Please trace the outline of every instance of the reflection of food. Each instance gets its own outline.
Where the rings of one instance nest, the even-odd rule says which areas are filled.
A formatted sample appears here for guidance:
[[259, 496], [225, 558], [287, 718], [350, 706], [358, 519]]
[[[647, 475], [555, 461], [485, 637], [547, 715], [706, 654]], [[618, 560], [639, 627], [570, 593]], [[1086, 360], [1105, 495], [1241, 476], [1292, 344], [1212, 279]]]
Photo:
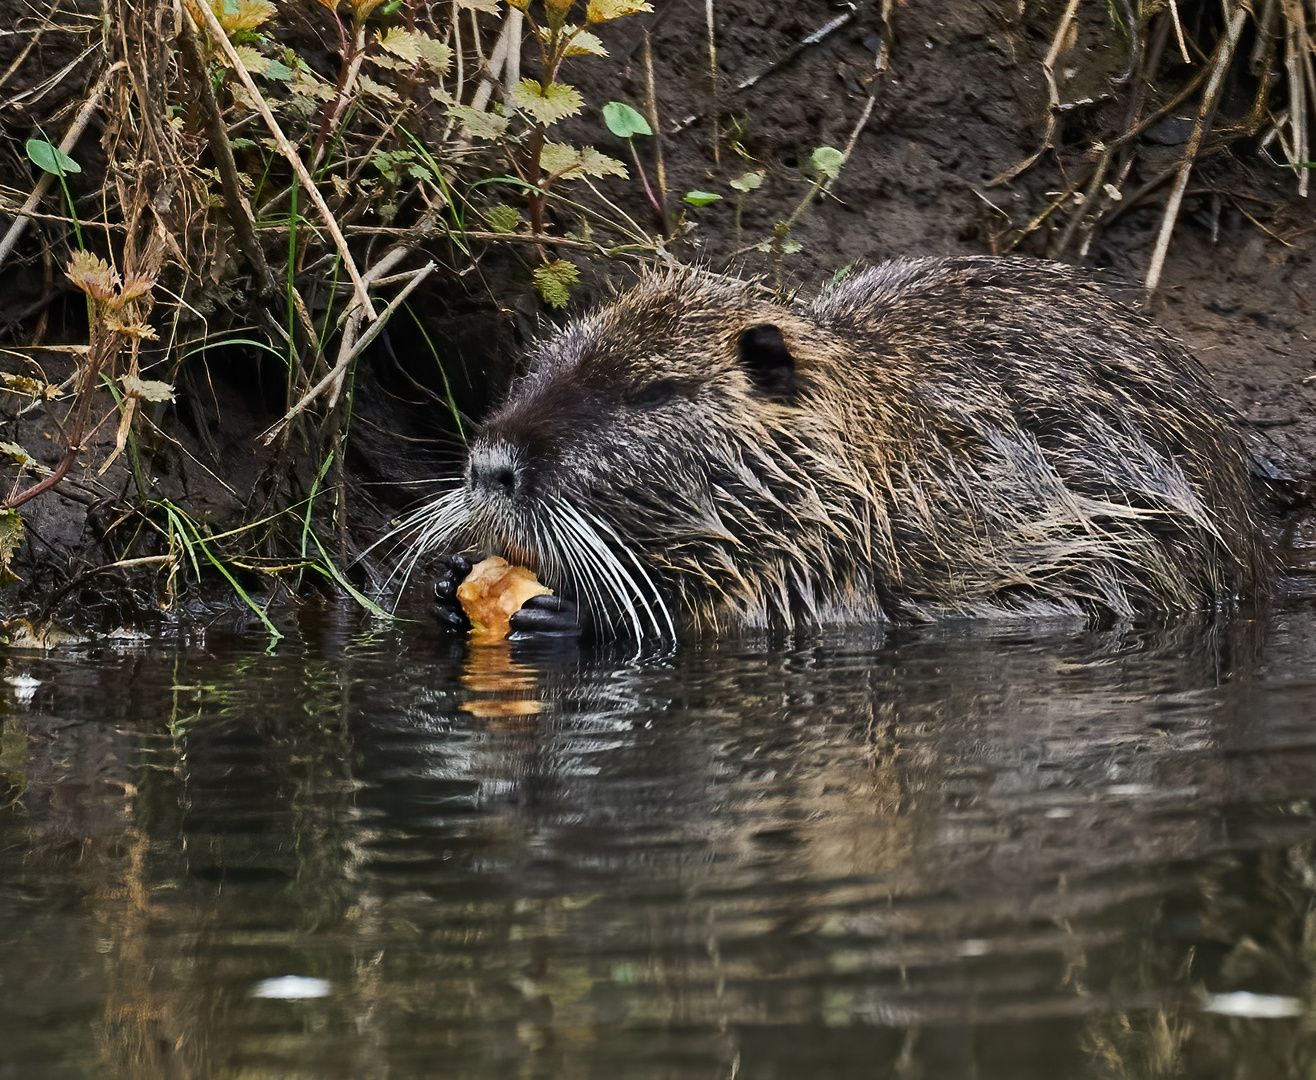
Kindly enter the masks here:
[[508, 648], [477, 648], [468, 654], [460, 683], [473, 695], [460, 705], [461, 710], [473, 716], [489, 719], [497, 727], [534, 729], [534, 718], [546, 708], [541, 696], [539, 674], [535, 669], [512, 660]]
[[477, 563], [457, 590], [457, 597], [473, 628], [472, 639], [476, 641], [496, 641], [507, 637], [510, 632], [510, 617], [534, 596], [548, 594], [553, 591], [538, 582], [533, 572], [526, 567], [510, 565], [505, 559], [494, 556]]

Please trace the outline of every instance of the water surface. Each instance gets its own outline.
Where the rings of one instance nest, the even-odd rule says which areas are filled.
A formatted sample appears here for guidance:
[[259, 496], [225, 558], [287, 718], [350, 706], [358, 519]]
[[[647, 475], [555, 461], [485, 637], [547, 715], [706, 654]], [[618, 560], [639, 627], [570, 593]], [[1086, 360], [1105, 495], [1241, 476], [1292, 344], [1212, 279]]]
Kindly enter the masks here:
[[1316, 1066], [1312, 974], [1316, 951], [1316, 616], [1301, 608], [1264, 620], [1100, 633], [1034, 625], [694, 644], [667, 658], [464, 650], [427, 632], [356, 624], [337, 612], [313, 616], [271, 655], [262, 640], [214, 637], [194, 646], [98, 645], [0, 656], [0, 1077], [441, 1077], [814, 1078], [1309, 1077]]

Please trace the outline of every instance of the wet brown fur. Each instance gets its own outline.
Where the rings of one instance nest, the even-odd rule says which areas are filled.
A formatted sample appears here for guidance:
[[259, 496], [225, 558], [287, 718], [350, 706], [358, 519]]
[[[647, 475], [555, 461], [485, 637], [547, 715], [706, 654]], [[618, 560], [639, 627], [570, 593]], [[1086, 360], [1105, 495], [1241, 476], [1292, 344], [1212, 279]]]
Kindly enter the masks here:
[[[473, 462], [509, 461], [516, 491], [492, 493], [468, 479], [460, 537], [539, 561], [576, 593], [606, 609], [605, 589], [587, 587], [588, 559], [553, 554], [554, 517], [564, 504], [583, 515], [625, 565], [641, 564], [680, 622], [707, 628], [1058, 612], [1106, 618], [1225, 605], [1265, 589], [1267, 556], [1251, 482], [1249, 453], [1234, 413], [1214, 395], [1199, 364], [1163, 330], [1110, 298], [1089, 275], [1061, 265], [1020, 260], [969, 257], [895, 262], [856, 274], [812, 301], [777, 305], [754, 285], [695, 271], [656, 275], [548, 339], [473, 444]], [[758, 372], [745, 330], [777, 327], [795, 368]]]

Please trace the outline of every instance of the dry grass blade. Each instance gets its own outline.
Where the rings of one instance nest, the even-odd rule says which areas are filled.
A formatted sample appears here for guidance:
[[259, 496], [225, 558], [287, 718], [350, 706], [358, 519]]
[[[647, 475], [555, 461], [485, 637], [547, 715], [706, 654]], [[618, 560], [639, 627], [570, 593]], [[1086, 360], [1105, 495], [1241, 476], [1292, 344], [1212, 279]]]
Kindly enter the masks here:
[[1149, 303], [1158, 286], [1173, 230], [1192, 169], [1216, 111], [1221, 91], [1244, 25], [1250, 13], [1240, 6], [1230, 16], [1226, 32], [1218, 46], [1201, 106], [1180, 165], [1175, 184], [1168, 199], [1150, 262], [1144, 286], [1144, 303]]
[[303, 162], [297, 149], [286, 137], [268, 105], [207, 2], [201, 2], [187, 9], [201, 14], [212, 37], [227, 59], [235, 75], [242, 83], [284, 158], [288, 161], [321, 216], [353, 285], [357, 302], [372, 321], [377, 317], [364, 283], [335, 217], [325, 201], [316, 183]]

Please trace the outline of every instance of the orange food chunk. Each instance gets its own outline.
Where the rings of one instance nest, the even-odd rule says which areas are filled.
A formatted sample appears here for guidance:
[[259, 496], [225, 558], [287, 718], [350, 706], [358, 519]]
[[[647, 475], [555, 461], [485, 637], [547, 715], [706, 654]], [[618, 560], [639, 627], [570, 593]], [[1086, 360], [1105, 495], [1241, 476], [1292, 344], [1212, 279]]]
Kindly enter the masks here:
[[510, 634], [510, 617], [534, 596], [551, 594], [552, 590], [541, 584], [529, 568], [509, 564], [504, 558], [494, 556], [477, 563], [457, 589], [457, 598], [472, 624], [472, 640], [485, 642], [502, 640]]

